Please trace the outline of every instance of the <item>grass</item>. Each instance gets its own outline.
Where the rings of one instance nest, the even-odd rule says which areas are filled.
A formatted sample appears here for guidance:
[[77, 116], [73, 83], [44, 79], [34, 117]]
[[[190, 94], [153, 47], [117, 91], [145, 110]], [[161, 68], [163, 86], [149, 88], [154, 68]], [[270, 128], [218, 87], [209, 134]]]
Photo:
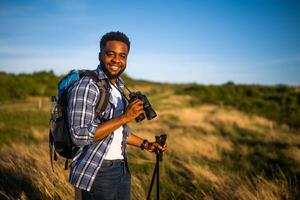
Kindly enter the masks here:
[[[0, 140], [2, 144], [23, 143], [29, 144], [32, 143], [39, 143], [41, 138], [39, 136], [38, 131], [45, 130], [48, 126], [48, 121], [49, 113], [47, 112], [35, 109], [31, 109], [27, 110], [7, 110], [0, 112]], [[43, 140], [46, 141], [46, 138]]]
[[[294, 130], [258, 116], [245, 114], [230, 107], [207, 105], [190, 106], [186, 100], [193, 97], [176, 95], [170, 86], [168, 90], [158, 89], [149, 98], [155, 107], [159, 117], [150, 121], [144, 121], [138, 124], [134, 122], [129, 124], [133, 132], [142, 137], [153, 140], [155, 135], [167, 133], [168, 151], [160, 165], [161, 199], [168, 200], [179, 199], [240, 199], [244, 200], [261, 199], [300, 199], [300, 133]], [[6, 109], [0, 111], [0, 199], [73, 199], [73, 188], [68, 182], [68, 171], [63, 170], [65, 160], [61, 159], [54, 164], [54, 173], [51, 169], [48, 153], [48, 128], [49, 108], [44, 108], [29, 107], [17, 110]], [[132, 199], [145, 199], [147, 194], [155, 162], [155, 155], [148, 152], [143, 152], [136, 148], [128, 147], [128, 156], [132, 179]], [[151, 85], [144, 84], [135, 89], [152, 91]]]

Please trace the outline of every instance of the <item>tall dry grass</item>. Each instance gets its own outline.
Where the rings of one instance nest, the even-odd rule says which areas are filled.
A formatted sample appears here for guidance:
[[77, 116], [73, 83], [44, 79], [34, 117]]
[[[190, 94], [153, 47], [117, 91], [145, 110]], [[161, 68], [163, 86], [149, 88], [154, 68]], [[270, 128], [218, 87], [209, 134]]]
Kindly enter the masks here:
[[[54, 173], [51, 169], [48, 150], [48, 146], [44, 144], [34, 145], [27, 145], [24, 144], [20, 145], [16, 145], [6, 146], [2, 148], [0, 160], [1, 184], [0, 189], [4, 199], [73, 199], [73, 187], [68, 182], [68, 171], [63, 170], [64, 162], [61, 158], [58, 164], [54, 163]], [[46, 131], [42, 132], [45, 136]]]
[[[300, 135], [267, 119], [258, 116], [248, 115], [233, 109], [209, 105], [190, 108], [168, 109], [164, 108], [159, 112], [161, 121], [149, 122], [141, 128], [136, 124], [131, 124], [134, 132], [140, 132], [142, 137], [152, 138], [161, 131], [168, 133], [168, 141], [169, 149], [165, 156], [164, 167], [165, 190], [175, 187], [167, 192], [167, 199], [246, 199], [295, 199], [299, 197], [299, 165]], [[148, 156], [139, 159], [132, 152], [133, 162], [140, 163], [148, 159], [155, 159]], [[283, 156], [288, 157], [287, 159], [280, 158]]]

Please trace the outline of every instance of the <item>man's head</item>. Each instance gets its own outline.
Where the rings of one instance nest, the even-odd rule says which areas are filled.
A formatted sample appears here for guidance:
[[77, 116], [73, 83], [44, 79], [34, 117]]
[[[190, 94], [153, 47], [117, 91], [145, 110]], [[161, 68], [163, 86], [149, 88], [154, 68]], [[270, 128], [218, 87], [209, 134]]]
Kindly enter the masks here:
[[122, 42], [126, 44], [128, 48], [128, 53], [130, 49], [130, 43], [129, 39], [124, 33], [117, 31], [115, 32], [109, 32], [104, 35], [103, 36], [100, 41], [100, 51], [102, 51], [106, 45], [107, 42], [110, 41], [118, 41]]
[[127, 62], [127, 56], [129, 52], [130, 46], [130, 42], [128, 38], [124, 33], [118, 32], [110, 32], [108, 33], [107, 33], [101, 38], [100, 43], [100, 49], [99, 58], [100, 64], [103, 70], [108, 77], [111, 81], [115, 81], [122, 73], [125, 70]]

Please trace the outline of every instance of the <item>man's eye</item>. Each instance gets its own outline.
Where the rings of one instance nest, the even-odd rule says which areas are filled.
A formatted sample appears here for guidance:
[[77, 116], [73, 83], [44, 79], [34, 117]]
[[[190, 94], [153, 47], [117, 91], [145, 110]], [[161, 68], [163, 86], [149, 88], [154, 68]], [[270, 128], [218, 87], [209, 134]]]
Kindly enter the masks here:
[[112, 52], [108, 52], [107, 51], [106, 56], [112, 56], [114, 54]]
[[127, 58], [126, 57], [126, 55], [123, 55], [123, 54], [119, 56], [123, 59]]

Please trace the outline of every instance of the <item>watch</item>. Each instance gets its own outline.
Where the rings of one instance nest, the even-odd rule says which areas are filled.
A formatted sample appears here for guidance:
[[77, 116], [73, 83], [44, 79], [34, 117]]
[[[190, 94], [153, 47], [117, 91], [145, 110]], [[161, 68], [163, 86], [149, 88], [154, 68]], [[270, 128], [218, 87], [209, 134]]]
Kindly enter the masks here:
[[147, 147], [149, 142], [148, 142], [147, 138], [146, 140], [145, 138], [140, 146], [141, 150], [142, 150], [146, 149], [144, 148]]

